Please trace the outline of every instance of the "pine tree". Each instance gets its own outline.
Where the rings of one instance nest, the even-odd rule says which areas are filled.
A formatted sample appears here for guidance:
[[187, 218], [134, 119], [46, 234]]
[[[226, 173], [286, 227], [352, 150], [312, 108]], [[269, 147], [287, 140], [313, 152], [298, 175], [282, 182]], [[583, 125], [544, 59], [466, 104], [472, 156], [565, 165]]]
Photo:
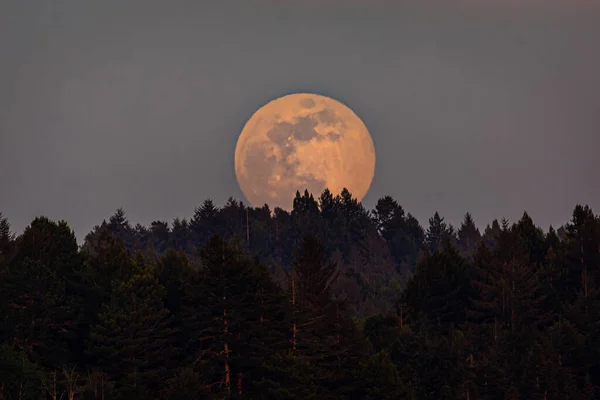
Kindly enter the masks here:
[[444, 222], [444, 218], [440, 216], [438, 212], [436, 212], [433, 217], [429, 219], [429, 227], [427, 230], [426, 239], [430, 252], [433, 253], [441, 249], [448, 243], [454, 244], [454, 235], [453, 228]]
[[15, 243], [14, 254], [3, 275], [3, 289], [0, 293], [1, 302], [7, 305], [6, 314], [6, 327], [12, 327], [12, 339], [35, 360], [50, 368], [74, 358], [70, 348], [75, 338], [78, 305], [72, 297], [72, 280], [75, 273], [82, 266], [74, 233], [64, 221], [57, 223], [41, 217], [35, 219]]
[[[152, 246], [151, 239], [151, 234], [150, 229], [138, 223], [135, 226], [132, 231], [133, 235], [132, 243], [127, 248], [130, 253], [136, 251], [155, 252]], [[122, 241], [124, 240], [118, 239]], [[118, 237], [114, 236], [116, 238]]]
[[466, 213], [464, 220], [458, 232], [458, 244], [461, 256], [467, 260], [472, 261], [474, 253], [477, 251], [479, 244], [481, 240], [481, 234], [476, 226], [470, 213]]
[[589, 286], [592, 279], [598, 282], [600, 277], [600, 253], [598, 250], [600, 246], [600, 234], [597, 221], [591, 209], [587, 206], [583, 207], [579, 205], [574, 209], [572, 221], [566, 226], [565, 255], [564, 269], [561, 275], [562, 290], [565, 298], [572, 300], [582, 289], [584, 294], [588, 291]]
[[424, 232], [416, 219], [410, 215], [405, 216], [403, 208], [394, 200], [391, 197], [387, 196], [379, 200], [373, 212], [375, 224], [379, 233], [386, 241], [394, 258], [397, 270], [408, 269], [413, 270], [416, 263], [417, 256], [423, 244]]
[[[201, 206], [196, 208], [193, 216], [189, 223], [189, 228], [192, 235], [192, 241], [199, 250], [214, 234], [218, 233], [221, 228], [220, 221], [220, 214], [221, 210], [217, 207], [211, 199], [205, 199]], [[230, 199], [226, 207], [226, 211], [234, 206], [237, 207], [237, 202], [233, 201], [233, 199]]]
[[156, 267], [156, 271], [160, 284], [166, 289], [165, 306], [173, 314], [178, 314], [181, 312], [184, 284], [194, 272], [185, 253], [169, 249], [158, 261]]
[[462, 356], [462, 345], [453, 337], [457, 336], [454, 330], [449, 336], [441, 336], [429, 333], [419, 327], [416, 321], [411, 321], [411, 325], [405, 324], [400, 330], [398, 337], [392, 344], [389, 354], [397, 369], [401, 378], [405, 393], [403, 398], [427, 399], [454, 398], [465, 398], [461, 385], [465, 375]]
[[126, 214], [123, 208], [118, 208], [114, 214], [109, 218], [109, 222], [106, 226], [109, 232], [117, 239], [122, 241], [128, 249], [133, 248], [134, 242], [135, 242], [134, 235], [134, 231], [129, 222], [126, 216]]
[[204, 381], [202, 376], [193, 370], [193, 368], [185, 367], [177, 370], [174, 376], [169, 379], [160, 394], [160, 400], [167, 400], [192, 399], [205, 399], [209, 400], [216, 399], [218, 396], [213, 395], [208, 384]]
[[196, 370], [212, 384], [222, 388], [226, 395], [232, 396], [250, 395], [257, 392], [256, 385], [264, 375], [264, 358], [268, 351], [277, 351], [286, 341], [285, 323], [282, 296], [271, 280], [266, 269], [237, 248], [217, 236], [210, 239], [201, 252], [202, 268], [196, 275], [186, 282], [183, 309], [185, 330], [189, 339], [189, 352]]
[[291, 245], [288, 250], [291, 253], [290, 262], [293, 257], [295, 248], [298, 246], [304, 236], [308, 234], [313, 234], [322, 239], [329, 237], [335, 244], [332, 246], [339, 246], [340, 241], [340, 237], [343, 233], [341, 229], [343, 217], [339, 196], [334, 197], [332, 206], [336, 213], [331, 215], [331, 221], [322, 218], [319, 208], [319, 204], [312, 194], [305, 190], [303, 195], [296, 191], [293, 208], [290, 214], [293, 227], [292, 236], [288, 238]]
[[259, 398], [263, 399], [282, 400], [317, 400], [317, 388], [314, 381], [314, 370], [308, 362], [298, 357], [293, 351], [288, 350], [286, 351], [280, 351], [268, 356], [265, 362], [265, 378], [257, 384], [257, 388], [260, 394]]
[[466, 310], [472, 296], [472, 290], [468, 268], [464, 260], [452, 246], [447, 246], [443, 251], [439, 251], [432, 255], [427, 254], [417, 267], [415, 274], [409, 281], [403, 293], [401, 302], [406, 308], [409, 318], [418, 319], [420, 314], [425, 317], [430, 327], [436, 331], [447, 334], [451, 329], [464, 323], [466, 316]]
[[1, 271], [3, 263], [8, 257], [14, 237], [11, 231], [10, 224], [5, 216], [0, 212], [0, 271]]
[[[542, 375], [542, 353], [539, 346], [542, 331], [552, 322], [553, 317], [544, 306], [547, 299], [548, 291], [544, 283], [544, 271], [530, 261], [530, 254], [522, 245], [522, 235], [504, 219], [495, 249], [491, 253], [485, 248], [480, 249], [476, 261], [474, 286], [479, 290], [472, 302], [473, 308], [469, 314], [472, 322], [469, 326], [471, 337], [477, 339], [473, 348], [478, 378], [477, 382], [480, 392], [490, 396], [502, 390], [510, 396], [518, 394], [525, 397], [540, 396], [544, 393], [539, 383]], [[488, 340], [478, 340], [486, 335]]]
[[98, 236], [93, 241], [88, 243], [88, 247], [82, 250], [85, 258], [83, 269], [77, 274], [75, 286], [75, 293], [84, 305], [82, 314], [80, 318], [78, 335], [80, 339], [80, 346], [84, 345], [83, 341], [88, 337], [90, 326], [97, 322], [97, 317], [103, 304], [110, 302], [115, 281], [122, 282], [129, 280], [135, 271], [135, 265], [122, 241], [116, 239], [107, 231], [100, 231]]
[[403, 324], [403, 311], [398, 316], [394, 315], [376, 315], [366, 318], [363, 325], [363, 331], [366, 337], [376, 353], [383, 350], [389, 352], [391, 346], [399, 334]]
[[572, 325], [581, 336], [581, 341], [578, 346], [573, 346], [568, 349], [569, 353], [564, 356], [566, 362], [577, 372], [576, 376], [579, 387], [583, 389], [585, 379], [589, 378], [592, 386], [600, 386], [600, 350], [596, 344], [600, 337], [600, 292], [594, 279], [590, 278], [587, 288], [581, 288], [576, 298], [570, 303], [565, 306], [564, 319], [571, 325]]
[[81, 265], [81, 260], [78, 253], [78, 247], [74, 233], [65, 221], [54, 222], [47, 218], [43, 217], [38, 217], [27, 227], [22, 235], [17, 239], [14, 257], [12, 261], [17, 264], [27, 259], [40, 261], [51, 269], [59, 276], [64, 277], [69, 275]]
[[187, 220], [183, 219], [175, 218], [172, 224], [172, 230], [170, 240], [170, 247], [178, 251], [181, 250], [185, 252], [188, 251], [188, 245], [189, 225]]
[[8, 324], [8, 317], [11, 310], [8, 302], [1, 292], [5, 290], [6, 284], [6, 280], [9, 274], [8, 267], [12, 245], [14, 238], [11, 232], [10, 225], [7, 219], [0, 213], [0, 294], [0, 344], [6, 339], [11, 336], [11, 328]]
[[549, 249], [553, 249], [555, 252], [559, 250], [560, 244], [560, 239], [555, 229], [551, 226], [550, 226], [548, 232], [545, 237], [545, 248], [549, 250]]
[[292, 268], [293, 273], [292, 282], [300, 299], [314, 305], [325, 305], [330, 299], [330, 293], [333, 283], [339, 274], [336, 264], [330, 261], [320, 240], [312, 235], [307, 235], [304, 239], [302, 247], [298, 252]]
[[529, 262], [540, 265], [544, 262], [544, 260], [547, 250], [544, 233], [539, 227], [535, 226], [530, 216], [525, 212], [520, 220], [512, 228], [515, 232], [520, 247], [526, 255]]
[[7, 344], [0, 345], [0, 399], [39, 400], [42, 386], [42, 380], [44, 377], [44, 371], [39, 365], [35, 364], [30, 361], [26, 352]]
[[246, 217], [246, 208], [243, 202], [230, 198], [227, 199], [226, 203], [219, 211], [218, 226], [221, 227], [211, 232], [215, 232], [207, 236], [207, 240], [211, 238], [215, 233], [223, 236], [223, 238], [229, 240], [239, 238], [244, 238], [246, 235], [246, 227], [245, 223]]
[[[188, 334], [182, 329], [178, 329], [183, 325], [183, 309], [185, 305], [185, 290], [186, 286], [193, 278], [197, 272], [191, 265], [187, 257], [182, 251], [176, 252], [170, 248], [164, 255], [157, 260], [156, 267], [156, 275], [160, 283], [165, 289], [165, 298], [164, 302], [165, 308], [169, 310], [170, 314], [170, 327], [177, 331], [176, 336], [179, 343], [187, 343]], [[187, 355], [185, 345], [173, 351], [172, 358], [182, 363]]]
[[341, 212], [341, 218], [339, 222], [339, 228], [341, 233], [339, 236], [343, 241], [336, 246], [347, 256], [353, 247], [358, 247], [362, 249], [365, 247], [365, 243], [371, 232], [375, 233], [377, 229], [372, 219], [367, 211], [359, 201], [344, 187], [339, 197], [339, 208]]
[[498, 237], [499, 237], [501, 230], [498, 220], [494, 220], [491, 225], [487, 225], [483, 236], [483, 240], [485, 244], [488, 248], [493, 249], [496, 247]]
[[[472, 270], [472, 284], [474, 289], [471, 299], [471, 305], [467, 313], [468, 329], [474, 329], [472, 337], [478, 339], [474, 350], [478, 352], [489, 346], [489, 342], [494, 338], [494, 334], [497, 330], [501, 313], [501, 306], [498, 301], [499, 291], [498, 283], [501, 278], [502, 272], [493, 258], [492, 252], [482, 243], [479, 247], [477, 252], [474, 258]], [[486, 339], [482, 342], [480, 339]]]
[[159, 254], [163, 254], [166, 250], [169, 245], [171, 232], [168, 223], [163, 221], [152, 221], [150, 229], [150, 241], [149, 245]]
[[301, 215], [308, 214], [314, 217], [319, 214], [319, 207], [317, 202], [314, 198], [313, 195], [308, 192], [308, 190], [305, 190], [302, 196], [298, 190], [293, 201], [292, 217], [293, 216], [295, 217]]
[[[326, 188], [322, 193], [319, 198], [319, 207], [321, 212], [321, 216], [330, 223], [334, 221], [338, 214], [338, 203], [328, 188]], [[299, 195], [299, 191], [297, 194]]]
[[367, 400], [402, 399], [410, 399], [415, 398], [414, 389], [404, 383], [400, 374], [396, 366], [390, 359], [389, 355], [383, 351], [379, 351], [373, 355], [361, 365], [356, 381], [359, 387], [353, 394], [358, 398]]
[[374, 218], [376, 222], [379, 233], [388, 241], [390, 241], [396, 231], [403, 228], [405, 214], [404, 210], [394, 199], [389, 196], [382, 197], [384, 198], [379, 199], [373, 212]]
[[173, 350], [173, 336], [175, 332], [169, 325], [169, 312], [164, 306], [165, 290], [159, 283], [151, 266], [137, 265], [130, 279], [113, 281], [112, 302], [104, 304], [90, 335], [90, 354], [115, 383], [121, 398], [144, 399], [158, 391], [159, 383], [168, 376]]
[[348, 316], [343, 303], [331, 300], [332, 285], [338, 275], [338, 266], [330, 261], [320, 240], [308, 234], [303, 241], [303, 245], [298, 249], [289, 281], [289, 297], [292, 309], [291, 338], [293, 354], [312, 368], [317, 388], [318, 398], [332, 398], [334, 391], [351, 390], [351, 378], [347, 372], [357, 367], [366, 350], [364, 338], [358, 328]]

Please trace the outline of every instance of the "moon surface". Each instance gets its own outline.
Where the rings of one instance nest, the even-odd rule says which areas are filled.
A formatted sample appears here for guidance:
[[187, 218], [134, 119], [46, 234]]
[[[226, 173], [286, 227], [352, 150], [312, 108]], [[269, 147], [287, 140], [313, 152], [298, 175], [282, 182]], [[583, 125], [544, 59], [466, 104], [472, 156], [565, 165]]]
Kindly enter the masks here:
[[291, 211], [296, 191], [306, 190], [318, 197], [326, 187], [336, 196], [345, 187], [360, 201], [369, 190], [375, 172], [375, 149], [370, 133], [359, 117], [349, 108], [340, 102], [318, 94], [300, 93], [287, 95], [272, 101], [260, 108], [246, 123], [238, 139], [235, 151], [235, 172], [240, 186], [249, 203], [257, 207], [267, 204], [272, 208], [277, 207]]

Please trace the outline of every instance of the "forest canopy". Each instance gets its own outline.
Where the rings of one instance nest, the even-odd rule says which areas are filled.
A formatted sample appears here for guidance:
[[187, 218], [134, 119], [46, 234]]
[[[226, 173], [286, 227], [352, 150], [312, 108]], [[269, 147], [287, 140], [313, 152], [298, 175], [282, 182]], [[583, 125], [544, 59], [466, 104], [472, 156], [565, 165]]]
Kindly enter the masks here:
[[80, 247], [68, 223], [37, 216], [21, 234], [12, 232], [8, 217], [0, 213], [0, 399], [179, 399], [183, 398], [314, 399], [591, 399], [599, 397], [600, 372], [600, 218], [587, 206], [577, 205], [564, 227], [543, 231], [526, 212], [517, 222], [491, 220], [481, 232], [469, 212], [456, 228], [436, 212], [424, 227], [389, 195], [380, 199], [373, 210], [367, 210], [346, 189], [337, 196], [326, 190], [316, 198], [308, 192], [297, 193], [292, 210], [249, 207], [231, 198], [221, 207], [206, 199], [188, 219], [152, 222], [148, 227], [131, 223], [122, 208], [92, 229]]

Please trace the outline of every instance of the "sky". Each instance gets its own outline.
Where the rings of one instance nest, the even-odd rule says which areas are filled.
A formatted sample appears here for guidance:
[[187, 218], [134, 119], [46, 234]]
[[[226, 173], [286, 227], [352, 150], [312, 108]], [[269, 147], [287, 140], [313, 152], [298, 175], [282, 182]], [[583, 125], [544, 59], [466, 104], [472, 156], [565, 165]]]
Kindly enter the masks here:
[[313, 92], [340, 100], [361, 117], [373, 136], [377, 158], [375, 177], [363, 204], [370, 210], [383, 195], [390, 195], [425, 225], [435, 211], [457, 226], [468, 210], [481, 228], [495, 218], [519, 219], [525, 209], [542, 228], [567, 222], [576, 204], [588, 204], [598, 213], [600, 206], [600, 0], [413, 0], [238, 0], [199, 1], [163, 0], [0, 0], [0, 210], [19, 233], [38, 215], [67, 220], [80, 238], [122, 206], [133, 224], [192, 216], [195, 207], [208, 197], [222, 205], [229, 196], [245, 201], [234, 173], [234, 148], [244, 124], [259, 107], [276, 98], [293, 92]]

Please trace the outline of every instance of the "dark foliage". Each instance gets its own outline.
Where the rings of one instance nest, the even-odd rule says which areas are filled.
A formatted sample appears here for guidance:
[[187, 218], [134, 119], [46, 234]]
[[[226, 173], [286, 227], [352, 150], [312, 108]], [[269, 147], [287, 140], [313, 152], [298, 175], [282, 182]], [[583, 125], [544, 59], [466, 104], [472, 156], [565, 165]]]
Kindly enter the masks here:
[[91, 231], [80, 248], [66, 222], [37, 218], [19, 235], [14, 234], [6, 217], [0, 214], [0, 399], [177, 399], [181, 398], [318, 399], [592, 399], [600, 396], [600, 218], [587, 206], [576, 206], [568, 224], [544, 233], [526, 212], [518, 222], [492, 221], [481, 234], [469, 212], [457, 231], [436, 212], [426, 230], [390, 196], [379, 199], [374, 210], [366, 210], [346, 189], [337, 196], [326, 189], [317, 199], [306, 191], [296, 195], [292, 212], [248, 207], [230, 197], [222, 208], [205, 199], [190, 218], [132, 226], [122, 208]]

